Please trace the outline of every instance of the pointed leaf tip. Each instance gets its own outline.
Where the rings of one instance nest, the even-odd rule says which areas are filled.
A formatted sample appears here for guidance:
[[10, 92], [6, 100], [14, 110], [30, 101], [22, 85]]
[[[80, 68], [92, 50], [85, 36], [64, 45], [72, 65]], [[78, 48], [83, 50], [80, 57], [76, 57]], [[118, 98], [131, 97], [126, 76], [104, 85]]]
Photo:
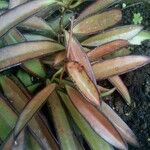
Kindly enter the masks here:
[[100, 80], [105, 79], [112, 76], [116, 75], [120, 75], [136, 69], [141, 67], [145, 65], [150, 63], [150, 57], [144, 56], [135, 55], [131, 55], [131, 56], [118, 57], [110, 60], [105, 60], [107, 61], [100, 62], [93, 64], [93, 70], [95, 74], [96, 79]]
[[117, 9], [113, 9], [113, 10], [103, 12], [103, 13], [93, 15], [84, 19], [75, 25], [73, 29], [74, 34], [81, 35], [88, 35], [96, 33], [104, 30], [116, 24], [121, 20], [122, 16], [122, 15], [121, 11]]
[[75, 83], [80, 92], [85, 96], [87, 100], [91, 102], [93, 104], [97, 106], [100, 106], [100, 100], [98, 91], [95, 85], [91, 80], [87, 74], [83, 66], [76, 62], [68, 62], [66, 66], [67, 68], [67, 70], [70, 76]]
[[20, 115], [16, 124], [14, 131], [14, 137], [17, 137], [20, 132], [30, 120], [33, 116], [41, 107], [44, 103], [49, 95], [52, 93], [56, 86], [56, 84], [50, 84], [48, 85], [35, 96], [26, 106]]
[[122, 139], [120, 135], [117, 131], [112, 125], [107, 118], [92, 105], [84, 99], [84, 98], [78, 91], [71, 87], [67, 86], [67, 92], [72, 102], [76, 108], [87, 121], [96, 133], [103, 138], [108, 142], [114, 146], [120, 149], [126, 150], [127, 149], [127, 145], [126, 144]]

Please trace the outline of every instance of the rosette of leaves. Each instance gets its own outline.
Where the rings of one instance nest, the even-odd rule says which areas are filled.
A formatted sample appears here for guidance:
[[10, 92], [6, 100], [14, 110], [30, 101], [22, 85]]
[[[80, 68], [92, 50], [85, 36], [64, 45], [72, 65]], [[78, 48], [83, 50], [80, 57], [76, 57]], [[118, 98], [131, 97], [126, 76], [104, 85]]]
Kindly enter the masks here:
[[[0, 143], [1, 149], [62, 149], [66, 150], [75, 149], [84, 149], [88, 148], [96, 150], [100, 149], [109, 150], [115, 147], [119, 149], [127, 149], [127, 142], [135, 146], [139, 146], [136, 137], [132, 131], [127, 125], [103, 99], [103, 97], [112, 94], [116, 89], [122, 96], [129, 106], [132, 102], [128, 90], [119, 76], [120, 75], [146, 65], [150, 62], [150, 58], [146, 56], [132, 56], [127, 48], [130, 44], [130, 40], [139, 35], [144, 27], [138, 25], [118, 26], [122, 18], [122, 11], [112, 7], [119, 0], [101, 0], [91, 3], [79, 13], [75, 13], [82, 5], [89, 2], [85, 0], [34, 0], [30, 1], [26, 0], [10, 0], [9, 3], [6, 1], [0, 2], [1, 9], [0, 24], [0, 35], [1, 39], [0, 58], [0, 84], [1, 88], [0, 107]], [[97, 81], [107, 79], [115, 86], [112, 90], [97, 84]]]

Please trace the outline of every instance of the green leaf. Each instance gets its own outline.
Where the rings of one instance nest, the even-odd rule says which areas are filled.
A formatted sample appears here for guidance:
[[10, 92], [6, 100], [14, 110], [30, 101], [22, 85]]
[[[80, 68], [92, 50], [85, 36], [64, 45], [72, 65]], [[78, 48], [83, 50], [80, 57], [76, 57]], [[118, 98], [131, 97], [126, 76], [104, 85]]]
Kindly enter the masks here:
[[91, 37], [87, 39], [82, 42], [82, 45], [87, 46], [99, 46], [106, 43], [116, 40], [120, 39], [129, 40], [131, 39], [139, 33], [143, 28], [142, 26], [132, 25], [125, 25], [127, 26], [123, 26], [111, 29], [99, 34], [92, 36]]
[[[92, 105], [84, 99], [84, 98], [78, 91], [71, 87], [67, 86], [66, 85], [66, 89], [71, 101], [79, 112], [85, 119], [96, 133], [100, 136], [105, 140], [117, 148], [122, 149], [127, 149], [126, 141], [125, 143], [121, 136], [116, 129], [102, 112], [98, 111], [97, 108]], [[98, 106], [97, 106], [97, 107], [101, 108]]]
[[62, 150], [78, 150], [78, 148], [75, 141], [75, 137], [72, 131], [69, 123], [67, 117], [67, 115], [64, 109], [56, 92], [53, 92], [49, 97], [47, 103], [48, 108], [51, 110], [52, 115], [54, 123], [57, 133], [58, 138], [60, 143], [60, 146]]
[[150, 31], [143, 30], [145, 31], [142, 31], [133, 38], [130, 40], [129, 41], [130, 44], [137, 45], [141, 45], [143, 41], [148, 40], [150, 40]]
[[0, 3], [0, 9], [7, 9], [8, 7], [8, 2], [3, 0], [1, 0]]
[[39, 59], [32, 59], [32, 60], [24, 62], [22, 66], [25, 70], [32, 73], [32, 74], [41, 78], [45, 78], [46, 77], [46, 73], [42, 64]]
[[24, 71], [23, 70], [19, 70], [17, 73], [17, 76], [22, 83], [26, 86], [28, 86], [32, 85], [32, 80], [30, 75]]
[[71, 102], [68, 96], [65, 94], [61, 92], [58, 92], [62, 99], [62, 100], [70, 113], [74, 121], [80, 130], [82, 134], [92, 149], [95, 150], [101, 149], [106, 150], [112, 150], [112, 147], [99, 136], [95, 133], [91, 127], [81, 115]]

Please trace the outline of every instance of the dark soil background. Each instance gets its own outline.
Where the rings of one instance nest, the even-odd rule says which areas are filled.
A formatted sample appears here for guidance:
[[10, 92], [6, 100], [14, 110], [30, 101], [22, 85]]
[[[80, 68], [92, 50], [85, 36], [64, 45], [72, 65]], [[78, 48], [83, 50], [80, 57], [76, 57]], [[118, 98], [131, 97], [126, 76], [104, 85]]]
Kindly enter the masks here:
[[[132, 100], [133, 101], [131, 106], [127, 106], [124, 102], [121, 97], [117, 92], [113, 95], [112, 100], [113, 101], [109, 101], [109, 103], [117, 112], [121, 117], [129, 126], [134, 132], [138, 139], [140, 146], [140, 148], [136, 148], [129, 145], [129, 150], [149, 150], [150, 148], [150, 65], [149, 65], [137, 70], [121, 76], [124, 82], [129, 90]], [[123, 19], [122, 24], [126, 25], [127, 24], [133, 24], [132, 18], [134, 13], [140, 13], [143, 18], [142, 25], [143, 25], [145, 29], [149, 30], [150, 28], [150, 6], [146, 3], [140, 2], [138, 2], [127, 6], [123, 11]], [[132, 49], [132, 54], [141, 55], [146, 55], [150, 56], [150, 41], [146, 41], [140, 46], [133, 46]]]

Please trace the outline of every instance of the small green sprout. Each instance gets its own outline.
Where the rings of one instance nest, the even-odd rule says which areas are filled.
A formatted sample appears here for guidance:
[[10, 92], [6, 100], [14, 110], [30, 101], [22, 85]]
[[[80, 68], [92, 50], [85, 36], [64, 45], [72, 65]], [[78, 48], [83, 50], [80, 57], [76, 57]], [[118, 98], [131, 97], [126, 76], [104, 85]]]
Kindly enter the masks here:
[[140, 13], [134, 13], [133, 19], [133, 23], [136, 24], [134, 25], [141, 24], [143, 20], [143, 18]]

